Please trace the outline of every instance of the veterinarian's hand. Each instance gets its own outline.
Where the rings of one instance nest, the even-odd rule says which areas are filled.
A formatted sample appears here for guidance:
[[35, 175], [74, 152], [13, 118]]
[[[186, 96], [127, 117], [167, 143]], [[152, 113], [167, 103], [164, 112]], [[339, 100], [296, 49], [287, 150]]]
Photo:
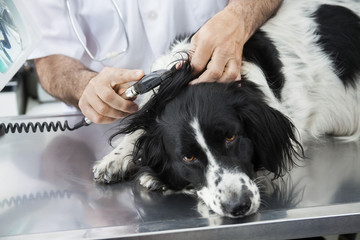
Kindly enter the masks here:
[[199, 78], [192, 81], [191, 84], [194, 84], [202, 82], [227, 82], [237, 80], [241, 77], [240, 73], [242, 52], [243, 46], [248, 37], [245, 33], [245, 25], [236, 14], [225, 8], [211, 19], [192, 37], [190, 50], [191, 60], [191, 64], [194, 70], [194, 74], [197, 74], [206, 68]]
[[130, 85], [129, 83], [131, 82], [140, 80], [144, 75], [143, 70], [134, 70], [111, 68], [105, 68], [92, 78], [86, 87], [79, 101], [79, 107], [83, 114], [95, 123], [109, 123], [121, 118], [125, 117], [130, 114], [136, 112], [138, 108], [137, 104], [130, 100], [126, 100], [120, 96]]
[[261, 24], [263, 24], [277, 9], [283, 0], [269, 0], [265, 1], [243, 0], [230, 0], [228, 4], [223, 10], [218, 13], [200, 28], [198, 32], [192, 37], [191, 41], [190, 52], [191, 64], [194, 70], [194, 74], [196, 75], [203, 71], [205, 71], [196, 79], [189, 84], [194, 84], [202, 82], [229, 82], [241, 79], [241, 63], [243, 47], [246, 42]]

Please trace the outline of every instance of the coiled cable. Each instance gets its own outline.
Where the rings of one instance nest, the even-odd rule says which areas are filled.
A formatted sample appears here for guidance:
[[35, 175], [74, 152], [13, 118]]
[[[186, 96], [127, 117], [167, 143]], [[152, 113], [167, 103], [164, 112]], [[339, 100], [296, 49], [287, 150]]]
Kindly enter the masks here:
[[8, 207], [19, 206], [18, 205], [37, 200], [61, 199], [70, 199], [71, 197], [71, 192], [70, 192], [66, 190], [50, 190], [52, 191], [48, 191], [32, 193], [25, 195], [16, 196], [8, 198], [0, 199], [0, 209], [3, 208]]
[[80, 122], [76, 123], [73, 127], [70, 127], [68, 122], [66, 119], [63, 123], [59, 121], [55, 122], [31, 122], [23, 123], [25, 122], [15, 123], [0, 123], [0, 136], [4, 134], [6, 134], [10, 132], [13, 133], [20, 133], [24, 132], [29, 133], [30, 131], [34, 133], [38, 131], [43, 132], [46, 130], [47, 132], [51, 132], [52, 131], [57, 132], [58, 130], [62, 131], [66, 131], [67, 130], [72, 131], [77, 129], [83, 126], [87, 126], [92, 123], [86, 118], [83, 118]]
[[45, 122], [38, 122], [32, 123], [34, 122], [23, 123], [25, 122], [19, 123], [10, 123], [6, 124], [2, 123], [0, 125], [0, 132], [2, 131], [7, 134], [7, 133], [11, 132], [12, 133], [19, 132], [17, 133], [22, 133], [23, 131], [27, 133], [31, 130], [34, 133], [38, 131], [43, 132], [46, 130], [48, 132], [52, 131], [56, 132], [59, 130], [63, 131], [68, 130], [72, 131], [74, 129], [70, 127], [69, 128], [68, 121], [65, 121], [63, 125], [60, 121], [56, 121], [58, 122], [49, 122], [51, 123]]

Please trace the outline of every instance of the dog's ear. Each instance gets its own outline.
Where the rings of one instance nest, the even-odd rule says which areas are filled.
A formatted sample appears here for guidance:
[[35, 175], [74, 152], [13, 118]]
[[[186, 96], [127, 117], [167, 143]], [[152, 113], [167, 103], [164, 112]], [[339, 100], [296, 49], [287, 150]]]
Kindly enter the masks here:
[[120, 134], [127, 134], [132, 133], [140, 129], [148, 131], [154, 126], [157, 118], [161, 113], [169, 101], [176, 97], [179, 93], [187, 87], [189, 83], [194, 77], [192, 73], [192, 69], [189, 60], [184, 60], [179, 67], [173, 66], [166, 75], [167, 77], [163, 81], [160, 86], [159, 91], [153, 95], [147, 103], [138, 111], [134, 113], [123, 119], [120, 123], [120, 129], [109, 139], [111, 139]]
[[159, 126], [153, 126], [153, 128], [146, 131], [139, 137], [135, 143], [134, 151], [133, 154], [134, 160], [138, 166], [140, 166], [142, 170], [151, 169], [151, 175], [154, 175], [156, 177], [162, 173], [167, 164], [167, 158], [165, 150], [163, 145], [162, 138], [162, 132]]
[[236, 109], [243, 124], [246, 133], [253, 143], [255, 152], [254, 161], [255, 169], [264, 168], [274, 173], [275, 177], [279, 177], [293, 165], [295, 158], [299, 158], [303, 156], [303, 149], [296, 137], [296, 129], [292, 122], [283, 114], [279, 111], [269, 106], [265, 101], [263, 93], [259, 90], [255, 84], [242, 79], [241, 83], [241, 87], [237, 87], [236, 92], [237, 96]]
[[163, 144], [161, 127], [157, 121], [168, 102], [178, 95], [181, 91], [187, 87], [189, 83], [194, 77], [192, 73], [192, 69], [189, 61], [184, 60], [179, 68], [174, 66], [166, 75], [167, 77], [162, 83], [159, 89], [145, 105], [135, 113], [127, 117], [120, 122], [119, 129], [117, 132], [110, 137], [110, 141], [119, 134], [130, 134], [138, 130], [143, 130], [143, 132], [135, 144], [133, 154], [133, 158], [137, 165], [141, 167], [140, 172], [149, 170], [148, 173], [160, 179], [165, 183], [180, 187], [187, 183], [179, 177], [177, 172], [173, 170], [168, 158]]

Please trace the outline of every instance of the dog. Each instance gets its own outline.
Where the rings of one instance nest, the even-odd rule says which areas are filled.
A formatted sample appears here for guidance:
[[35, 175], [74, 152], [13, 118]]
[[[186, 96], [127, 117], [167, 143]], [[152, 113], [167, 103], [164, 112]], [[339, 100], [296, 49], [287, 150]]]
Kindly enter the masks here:
[[177, 42], [170, 52], [159, 59], [154, 65], [154, 70], [169, 67], [169, 77], [160, 87], [157, 93], [148, 95], [146, 102], [139, 111], [121, 122], [120, 129], [114, 135], [125, 134], [121, 142], [111, 153], [95, 163], [93, 170], [95, 182], [108, 183], [121, 181], [137, 174], [140, 184], [149, 190], [186, 189], [191, 186], [194, 192], [211, 210], [220, 215], [232, 218], [244, 217], [256, 213], [261, 205], [260, 187], [258, 182], [259, 176], [265, 172], [272, 172], [276, 179], [288, 172], [297, 160], [304, 158], [303, 145], [327, 134], [345, 141], [356, 141], [360, 135], [360, 5], [357, 0], [327, 1], [316, 0], [304, 1], [285, 0], [275, 16], [262, 26], [244, 45], [242, 67], [242, 80], [227, 84], [215, 83], [189, 84], [193, 77], [190, 61], [183, 61], [180, 68], [174, 66], [174, 60], [184, 58], [182, 52], [189, 50], [189, 39]]

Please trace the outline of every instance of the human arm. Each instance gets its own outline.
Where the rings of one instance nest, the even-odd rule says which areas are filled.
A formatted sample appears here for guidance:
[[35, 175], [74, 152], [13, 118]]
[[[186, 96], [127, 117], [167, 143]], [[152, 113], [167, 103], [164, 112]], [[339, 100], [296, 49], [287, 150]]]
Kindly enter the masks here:
[[105, 68], [98, 73], [90, 70], [77, 60], [63, 55], [51, 55], [49, 56], [35, 59], [35, 65], [39, 78], [40, 83], [47, 92], [58, 99], [68, 104], [78, 107], [85, 116], [95, 123], [109, 123], [126, 116], [136, 111], [138, 107], [133, 101], [123, 99], [120, 95], [128, 86], [129, 82], [140, 80], [144, 73], [142, 70], [134, 70], [111, 68]]
[[192, 85], [201, 82], [229, 82], [241, 79], [241, 62], [243, 47], [246, 42], [257, 29], [268, 19], [274, 14], [281, 4], [282, 0], [229, 0], [228, 4], [223, 10], [218, 13], [202, 26], [196, 34], [192, 37], [190, 49], [191, 60], [191, 64], [194, 70], [194, 74], [196, 75], [205, 70], [199, 77], [191, 82]]

